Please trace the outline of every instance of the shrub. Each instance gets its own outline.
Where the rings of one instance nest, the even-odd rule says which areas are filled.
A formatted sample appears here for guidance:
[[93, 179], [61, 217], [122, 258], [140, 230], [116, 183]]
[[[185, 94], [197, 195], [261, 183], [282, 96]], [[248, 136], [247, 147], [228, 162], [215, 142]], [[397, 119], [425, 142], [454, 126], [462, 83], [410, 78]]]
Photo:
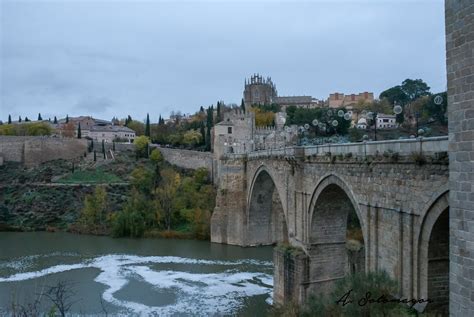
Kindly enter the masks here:
[[[396, 294], [398, 289], [397, 282], [390, 278], [386, 272], [382, 271], [380, 272], [359, 273], [347, 275], [336, 283], [334, 290], [329, 296], [310, 297], [300, 315], [303, 316], [409, 316], [413, 311], [392, 296]], [[379, 299], [383, 303], [370, 302], [369, 299], [376, 301]]]

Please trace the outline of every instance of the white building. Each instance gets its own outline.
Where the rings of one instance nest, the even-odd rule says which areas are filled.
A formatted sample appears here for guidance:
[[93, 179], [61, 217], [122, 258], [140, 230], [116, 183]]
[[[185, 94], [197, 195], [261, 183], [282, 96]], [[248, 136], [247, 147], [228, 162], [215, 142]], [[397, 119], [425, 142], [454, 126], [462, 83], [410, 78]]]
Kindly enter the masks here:
[[127, 142], [132, 143], [136, 136], [135, 131], [129, 128], [124, 126], [107, 125], [105, 126], [93, 126], [88, 130], [81, 130], [82, 137], [89, 137], [95, 141], [102, 142], [103, 139], [105, 143], [110, 143], [114, 141], [119, 142]]
[[388, 129], [397, 128], [396, 117], [395, 115], [379, 114], [378, 114], [376, 119], [377, 129]]
[[364, 118], [360, 118], [357, 123], [356, 127], [358, 128], [356, 129], [365, 129], [363, 130], [367, 129], [367, 120]]

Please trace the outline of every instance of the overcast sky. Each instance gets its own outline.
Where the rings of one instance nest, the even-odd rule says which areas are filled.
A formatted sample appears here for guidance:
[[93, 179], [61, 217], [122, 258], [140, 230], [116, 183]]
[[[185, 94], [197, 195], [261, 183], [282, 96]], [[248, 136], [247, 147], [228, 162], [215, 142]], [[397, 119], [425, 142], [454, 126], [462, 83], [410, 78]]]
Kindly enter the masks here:
[[254, 73], [271, 76], [280, 95], [311, 95], [319, 99], [326, 98], [331, 92], [354, 93], [371, 90], [376, 94], [409, 78], [420, 78], [426, 81], [433, 92], [444, 91], [446, 86], [444, 19], [444, 2], [440, 0], [418, 1], [308, 1], [304, 2], [250, 1], [99, 1], [84, 0], [44, 1], [0, 0], [0, 30], [1, 40], [0, 73], [0, 120], [5, 121], [10, 113], [15, 120], [19, 115], [35, 119], [40, 111], [43, 117], [87, 115], [105, 119], [129, 115], [140, 120], [149, 112], [153, 122], [161, 115], [168, 116], [171, 110], [193, 113], [201, 106], [215, 104], [217, 100], [240, 103], [245, 78]]

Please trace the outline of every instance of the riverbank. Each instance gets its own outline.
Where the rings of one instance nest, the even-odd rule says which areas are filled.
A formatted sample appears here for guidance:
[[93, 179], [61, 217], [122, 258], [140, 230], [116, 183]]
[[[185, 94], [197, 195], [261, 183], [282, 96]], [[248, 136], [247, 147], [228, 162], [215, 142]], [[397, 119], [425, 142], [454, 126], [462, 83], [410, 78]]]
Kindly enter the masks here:
[[212, 185], [207, 171], [203, 170], [190, 171], [177, 168], [164, 161], [158, 151], [154, 151], [150, 157], [139, 158], [133, 151], [116, 152], [113, 160], [96, 162], [86, 158], [80, 161], [70, 161], [60, 160], [48, 162], [29, 168], [17, 163], [8, 162], [0, 167], [0, 231], [60, 231], [81, 234], [191, 239], [209, 239], [209, 219], [215, 204], [216, 191]]

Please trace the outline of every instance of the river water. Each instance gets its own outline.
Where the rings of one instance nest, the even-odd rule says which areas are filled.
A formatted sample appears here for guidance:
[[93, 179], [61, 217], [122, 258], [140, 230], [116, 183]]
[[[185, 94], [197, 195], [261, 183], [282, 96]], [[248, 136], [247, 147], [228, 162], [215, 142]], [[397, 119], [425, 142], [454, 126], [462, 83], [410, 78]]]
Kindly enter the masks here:
[[65, 284], [69, 297], [67, 303], [73, 303], [69, 311], [71, 315], [90, 316], [122, 316], [261, 316], [266, 314], [271, 303], [273, 279], [272, 247], [246, 248], [216, 244], [203, 241], [158, 239], [116, 239], [105, 237], [43, 232], [21, 233], [0, 232], [0, 316], [11, 312], [12, 303], [26, 305], [33, 303], [35, 299], [40, 299], [41, 311], [47, 311], [53, 306], [49, 298], [38, 296], [60, 282]]

